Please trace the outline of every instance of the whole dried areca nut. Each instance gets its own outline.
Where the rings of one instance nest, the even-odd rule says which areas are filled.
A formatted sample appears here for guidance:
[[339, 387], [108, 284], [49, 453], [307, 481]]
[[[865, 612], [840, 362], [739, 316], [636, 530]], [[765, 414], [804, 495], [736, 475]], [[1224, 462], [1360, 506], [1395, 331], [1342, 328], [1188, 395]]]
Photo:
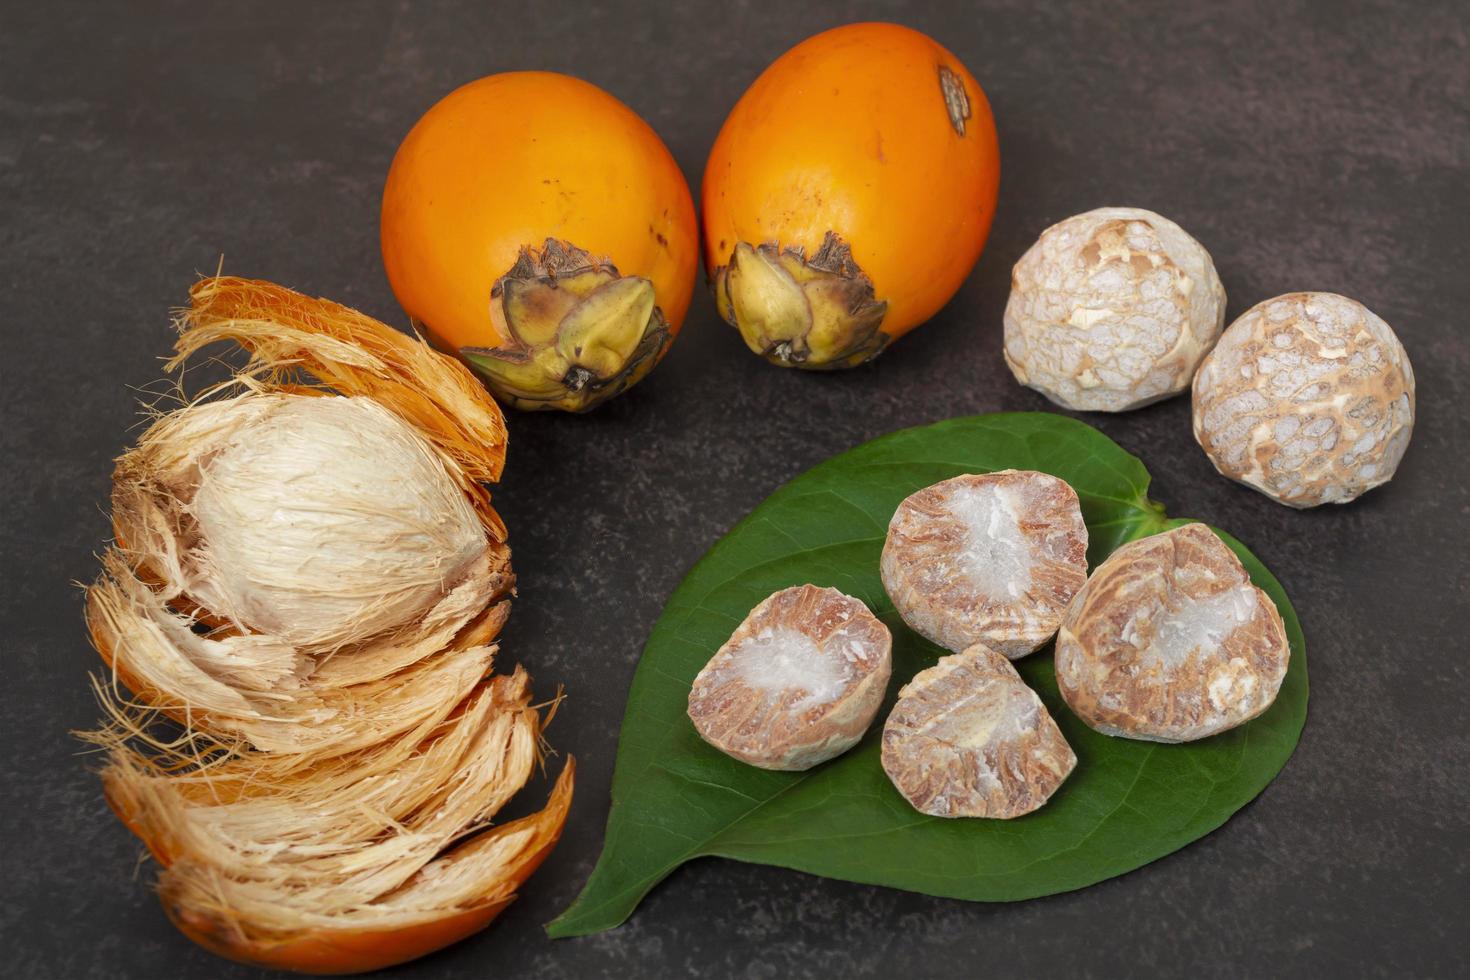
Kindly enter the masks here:
[[1057, 636], [1055, 667], [1059, 688], [1068, 705], [1088, 725], [1105, 734], [1159, 742], [1182, 742], [1208, 737], [1246, 722], [1265, 711], [1275, 699], [1287, 670], [1290, 651], [1282, 620], [1272, 600], [1252, 583], [1235, 554], [1205, 525], [1191, 524], [1122, 546], [1098, 567], [1075, 599]]
[[1068, 603], [1085, 582], [1088, 533], [1074, 489], [1058, 478], [1035, 471], [1006, 470], [993, 473], [962, 475], [919, 490], [900, 503], [890, 523], [880, 565], [883, 584], [906, 625], [933, 642], [956, 653], [980, 642], [1014, 660], [1043, 646], [1055, 633]]
[[861, 738], [878, 712], [891, 672], [891, 634], [861, 601], [830, 588], [804, 585], [778, 591], [758, 605], [697, 675], [688, 698], [688, 714], [703, 740], [730, 756], [762, 769], [802, 771], [845, 752]]
[[1328, 503], [1345, 503], [1392, 478], [1410, 440], [1415, 417], [1415, 379], [1407, 353], [1389, 325], [1357, 301], [1333, 293], [1305, 292], [1282, 295], [1256, 305], [1231, 324], [1196, 376], [1193, 391], [1193, 432], [1219, 473], [1243, 483], [1288, 506], [1303, 508]]
[[902, 690], [883, 730], [881, 756], [883, 768], [896, 788], [920, 812], [939, 817], [983, 817], [1009, 819], [1032, 811], [1043, 805], [1074, 768], [1077, 758], [1039, 698], [1022, 680], [1009, 659], [979, 643], [961, 653], [941, 658], [936, 665], [918, 673]]
[[1177, 224], [1151, 211], [1109, 206], [1074, 216], [1048, 228], [1015, 266], [1004, 321], [1004, 356], [1016, 379], [1069, 410], [1122, 411], [1146, 405], [1187, 389], [1201, 359], [1221, 335], [1226, 295], [1207, 250]]

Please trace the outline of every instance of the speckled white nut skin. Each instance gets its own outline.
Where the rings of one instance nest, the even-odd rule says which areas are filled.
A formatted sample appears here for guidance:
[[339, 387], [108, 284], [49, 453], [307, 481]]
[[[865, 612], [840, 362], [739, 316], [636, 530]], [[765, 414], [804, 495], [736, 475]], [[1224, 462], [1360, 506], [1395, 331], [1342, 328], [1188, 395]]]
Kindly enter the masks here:
[[1004, 357], [1017, 379], [1068, 410], [1123, 412], [1185, 391], [1201, 360], [1221, 334], [1226, 295], [1207, 250], [1177, 224], [1155, 213], [1137, 208], [1107, 207], [1076, 215], [1048, 228], [1016, 264], [1004, 320]]
[[1009, 660], [981, 644], [942, 659], [904, 685], [882, 732], [881, 761], [888, 778], [917, 811], [938, 817], [981, 817], [1010, 819], [1040, 808], [1073, 770], [1077, 758], [1037, 695], [1022, 680]]
[[1193, 432], [1219, 473], [1254, 488], [1279, 502], [1298, 508], [1350, 501], [1391, 479], [1409, 443], [1415, 416], [1415, 378], [1407, 355], [1391, 327], [1360, 303], [1338, 294], [1301, 291], [1258, 303], [1230, 325], [1195, 377], [1193, 392]]
[[750, 765], [773, 770], [802, 771], [837, 756], [858, 742], [876, 717], [891, 674], [891, 633], [861, 602], [834, 589], [805, 585], [777, 591], [755, 608], [694, 679], [688, 701], [688, 714], [702, 738], [720, 751]]
[[1204, 524], [1191, 524], [1122, 546], [1096, 569], [1083, 590], [1077, 595], [1058, 634], [1054, 659], [1060, 694], [1082, 721], [1103, 734], [1170, 743], [1197, 740], [1233, 728], [1259, 715], [1273, 703], [1286, 673], [1290, 652], [1281, 616], [1269, 596], [1253, 585], [1234, 553]]
[[1052, 638], [1069, 603], [1086, 579], [1087, 532], [1076, 493], [1061, 479], [1034, 471], [1007, 470], [988, 474], [961, 475], [915, 492], [901, 503], [891, 520], [880, 563], [882, 581], [899, 614], [912, 630], [955, 653], [980, 642], [1012, 659], [1026, 656]]

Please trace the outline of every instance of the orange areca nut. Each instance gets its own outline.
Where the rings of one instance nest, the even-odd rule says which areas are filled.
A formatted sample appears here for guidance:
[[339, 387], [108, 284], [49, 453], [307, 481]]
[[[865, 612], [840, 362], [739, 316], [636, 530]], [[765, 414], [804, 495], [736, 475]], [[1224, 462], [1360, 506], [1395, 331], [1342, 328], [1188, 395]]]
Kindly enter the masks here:
[[953, 54], [921, 33], [893, 24], [867, 23], [843, 26], [810, 38], [784, 54], [751, 85], [731, 112], [712, 149], [703, 180], [706, 266], [722, 317], [738, 328], [750, 349], [778, 365], [817, 369], [849, 367], [866, 361], [938, 311], [960, 287], [982, 250], [993, 217], [999, 180], [999, 155], [993, 118], [981, 87]]
[[462, 357], [502, 401], [519, 408], [584, 411], [625, 390], [647, 374], [667, 350], [688, 312], [699, 248], [692, 196], [677, 164], [653, 130], [627, 106], [590, 83], [551, 72], [511, 72], [482, 78], [453, 91], [429, 110], [410, 131], [395, 156], [384, 191], [380, 228], [384, 263], [393, 291], [416, 325], [436, 346]]

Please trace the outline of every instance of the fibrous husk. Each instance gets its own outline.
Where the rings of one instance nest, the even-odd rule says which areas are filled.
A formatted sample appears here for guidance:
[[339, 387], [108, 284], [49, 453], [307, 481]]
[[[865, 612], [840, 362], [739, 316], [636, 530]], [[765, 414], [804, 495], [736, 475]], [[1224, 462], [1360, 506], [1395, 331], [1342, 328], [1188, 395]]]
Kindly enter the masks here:
[[471, 498], [489, 504], [483, 483], [498, 481], [504, 463], [507, 437], [503, 413], [464, 366], [420, 342], [358, 311], [324, 299], [314, 299], [272, 283], [220, 276], [202, 280], [191, 289], [191, 306], [179, 314], [176, 356], [166, 365], [171, 371], [199, 349], [221, 341], [232, 341], [252, 354], [247, 370], [272, 388], [293, 390], [290, 373], [302, 369], [324, 387], [344, 396], [367, 396], [393, 411], [439, 448], [456, 479]]
[[506, 904], [558, 838], [573, 786], [570, 758], [544, 811], [494, 828], [489, 821], [530, 776], [541, 756], [540, 727], [525, 672], [489, 677], [514, 581], [504, 528], [481, 482], [499, 476], [506, 433], [499, 409], [464, 366], [354, 310], [265, 283], [217, 276], [195, 285], [171, 367], [213, 341], [233, 340], [251, 354], [241, 371], [173, 412], [161, 414], [117, 466], [112, 507], [117, 543], [102, 556], [103, 573], [88, 590], [87, 625], [111, 675], [96, 684], [110, 721], [86, 737], [108, 755], [103, 778], [111, 806], [165, 866], [158, 888], [169, 915], [184, 933], [220, 954], [272, 967], [336, 973], [377, 968], [425, 954], [481, 928]]
[[[302, 772], [276, 755], [189, 742], [177, 747], [147, 742], [145, 716], [117, 705], [104, 782], [109, 803], [165, 867], [158, 884], [166, 909], [179, 926], [204, 945], [233, 958], [315, 972], [345, 972], [388, 965], [444, 945], [443, 928], [473, 932], [500, 911], [556, 839], [569, 804], [573, 767], [569, 761], [545, 811], [487, 830], [489, 821], [531, 775], [539, 759], [540, 719], [530, 700], [529, 677], [520, 670], [481, 684], [445, 719], [425, 732], [407, 733]], [[371, 963], [311, 957], [345, 945], [370, 945]], [[427, 937], [443, 939], [429, 948], [417, 948]]]
[[[223, 738], [243, 738], [259, 749], [288, 752], [349, 751], [374, 738], [427, 722], [461, 698], [489, 666], [494, 628], [483, 630], [477, 649], [450, 643], [474, 623], [499, 625], [514, 581], [501, 523], [479, 481], [499, 475], [506, 438], [500, 410], [460, 364], [357, 312], [265, 283], [218, 277], [195, 285], [171, 366], [213, 341], [233, 339], [252, 354], [243, 371], [194, 402], [158, 418], [117, 465], [112, 505], [118, 546], [104, 558], [104, 574], [89, 591], [88, 618], [98, 648], [139, 700]], [[380, 711], [368, 714], [345, 707], [381, 698]]]

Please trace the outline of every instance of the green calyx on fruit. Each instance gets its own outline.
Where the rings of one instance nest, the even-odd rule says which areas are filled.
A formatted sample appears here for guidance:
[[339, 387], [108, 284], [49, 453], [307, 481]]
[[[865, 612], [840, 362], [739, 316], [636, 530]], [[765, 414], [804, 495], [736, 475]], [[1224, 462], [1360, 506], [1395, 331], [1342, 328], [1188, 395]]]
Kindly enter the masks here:
[[721, 316], [738, 329], [750, 350], [781, 366], [820, 370], [851, 367], [876, 357], [891, 338], [880, 330], [888, 304], [875, 298], [873, 285], [852, 257], [850, 246], [830, 230], [816, 253], [809, 260], [800, 246], [781, 249], [771, 242], [757, 246], [738, 242], [727, 264], [716, 269], [713, 284]]
[[463, 347], [459, 352], [499, 399], [519, 409], [585, 412], [636, 383], [653, 367], [672, 339], [649, 279], [621, 275], [613, 264], [567, 242], [548, 238], [540, 250], [523, 246], [516, 263], [491, 289], [491, 316], [507, 342], [495, 348]]

